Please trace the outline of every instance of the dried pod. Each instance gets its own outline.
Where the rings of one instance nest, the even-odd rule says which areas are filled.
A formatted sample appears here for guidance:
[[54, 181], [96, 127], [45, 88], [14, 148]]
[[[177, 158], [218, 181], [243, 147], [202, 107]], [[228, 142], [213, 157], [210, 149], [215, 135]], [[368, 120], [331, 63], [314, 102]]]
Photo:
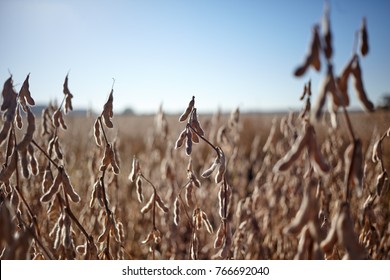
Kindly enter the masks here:
[[7, 182], [17, 167], [17, 151], [14, 149], [12, 154], [11, 157], [9, 164], [0, 171], [0, 182]]
[[211, 234], [213, 233], [213, 228], [209, 220], [207, 214], [203, 211], [199, 211], [201, 212], [200, 215], [201, 213], [202, 222], [203, 222], [205, 226], [207, 231]]
[[226, 232], [225, 222], [223, 221], [222, 221], [218, 229], [216, 234], [216, 238], [214, 242], [214, 248], [220, 248], [222, 245], [223, 244]]
[[348, 62], [346, 66], [343, 69], [340, 75], [336, 80], [337, 86], [342, 97], [344, 102], [344, 105], [347, 106], [349, 105], [348, 84], [348, 79], [351, 73], [352, 73], [352, 69], [356, 56], [354, 55]]
[[311, 220], [316, 218], [318, 208], [316, 200], [313, 194], [311, 185], [309, 185], [305, 191], [300, 207], [294, 219], [284, 230], [285, 233], [290, 234], [296, 235], [300, 233], [305, 225]]
[[56, 155], [59, 160], [62, 160], [63, 159], [63, 155], [62, 151], [60, 147], [59, 140], [58, 136], [57, 135], [54, 139], [53, 144], [54, 150]]
[[148, 212], [152, 209], [155, 202], [155, 194], [153, 194], [150, 198], [149, 200], [141, 210], [142, 215], [143, 214], [146, 214]]
[[59, 109], [57, 109], [54, 113], [52, 119], [53, 117], [53, 125], [57, 128], [61, 126], [62, 129], [65, 130], [67, 129], [67, 127], [63, 118], [62, 111]]
[[354, 185], [359, 187], [358, 191], [361, 192], [362, 188], [363, 172], [363, 165], [364, 161], [362, 149], [362, 144], [360, 139], [356, 139], [354, 145], [354, 150], [353, 148], [354, 154], [352, 160], [352, 165], [351, 169], [352, 173], [352, 178], [350, 178], [354, 184]]
[[28, 152], [30, 156], [30, 165], [32, 174], [36, 176], [39, 172], [39, 168], [37, 160], [34, 153], [34, 149], [32, 145], [30, 144], [28, 147]]
[[367, 55], [369, 51], [368, 36], [367, 28], [366, 19], [367, 18], [363, 17], [361, 26], [360, 31], [360, 51], [363, 57]]
[[101, 146], [102, 145], [101, 138], [100, 125], [99, 118], [97, 118], [94, 124], [94, 133], [95, 141], [98, 146]]
[[142, 244], [146, 244], [150, 242], [154, 239], [154, 235], [152, 230], [143, 241], [141, 241]]
[[70, 91], [68, 87], [68, 74], [67, 74], [64, 81], [63, 88], [63, 92], [65, 96], [65, 113], [66, 115], [69, 111], [73, 110], [72, 101], [73, 96]]
[[381, 161], [382, 157], [382, 149], [381, 145], [382, 139], [378, 139], [380, 140], [376, 141], [373, 147], [372, 157], [372, 161], [375, 163]]
[[138, 160], [134, 157], [133, 156], [132, 164], [132, 168], [128, 178], [131, 182], [134, 182], [135, 181], [137, 176], [140, 171], [140, 168]]
[[46, 203], [51, 201], [60, 188], [60, 184], [62, 183], [62, 178], [63, 178], [60, 171], [59, 171], [51, 186], [48, 190], [40, 199], [41, 202]]
[[188, 183], [185, 189], [185, 195], [186, 203], [188, 207], [192, 207], [194, 206], [193, 197], [193, 183], [191, 182], [189, 183]]
[[27, 150], [25, 149], [21, 151], [19, 151], [21, 165], [22, 171], [22, 175], [23, 173], [24, 178], [28, 179], [30, 174], [29, 169], [28, 167], [29, 163], [27, 155]]
[[106, 143], [104, 156], [101, 162], [100, 171], [102, 171], [106, 170], [111, 162], [112, 159], [111, 158], [112, 154], [111, 149], [112, 149], [110, 144], [107, 144]]
[[312, 39], [309, 53], [306, 56], [304, 63], [300, 66], [294, 71], [294, 75], [298, 77], [303, 75], [306, 71], [309, 66], [313, 66], [315, 70], [319, 71], [321, 67], [320, 57], [320, 53], [319, 51], [321, 47], [320, 40], [320, 38], [318, 32], [319, 27], [317, 25], [313, 27], [312, 32]]
[[27, 116], [28, 122], [27, 130], [23, 138], [19, 144], [18, 142], [17, 148], [19, 151], [23, 151], [27, 149], [28, 145], [31, 143], [35, 129], [35, 118], [32, 112], [28, 108], [27, 112]]
[[197, 209], [194, 209], [193, 216], [193, 223], [196, 229], [196, 230], [200, 230], [202, 226], [202, 221], [201, 210], [199, 208], [195, 208]]
[[219, 157], [215, 158], [211, 166], [202, 173], [201, 175], [203, 178], [207, 178], [211, 176], [211, 175], [214, 171], [218, 165], [219, 163], [219, 158], [217, 158]]
[[71, 184], [69, 177], [65, 171], [64, 169], [61, 170], [62, 182], [63, 186], [65, 191], [69, 197], [70, 197], [73, 202], [77, 203], [80, 201], [80, 197], [75, 191], [72, 185]]
[[198, 258], [199, 242], [198, 238], [196, 234], [194, 232], [191, 244], [190, 251], [191, 259], [193, 260], [197, 260]]
[[22, 118], [20, 112], [20, 106], [17, 106], [16, 110], [15, 119], [16, 124], [18, 129], [21, 129], [23, 126]]
[[180, 134], [178, 139], [177, 140], [175, 144], [175, 149], [179, 149], [182, 146], [187, 135], [187, 129], [184, 129]]
[[177, 196], [174, 202], [174, 222], [177, 227], [180, 221], [180, 198], [178, 197]]
[[354, 78], [354, 82], [355, 88], [358, 98], [366, 111], [372, 112], [374, 111], [374, 107], [373, 103], [369, 100], [366, 94], [363, 83], [361, 70], [358, 57], [356, 57], [356, 58], [353, 65], [352, 71], [352, 75]]
[[10, 130], [11, 124], [11, 122], [6, 120], [3, 124], [2, 128], [0, 132], [0, 146], [3, 142], [7, 137]]
[[16, 101], [17, 95], [13, 88], [13, 83], [12, 76], [10, 76], [6, 81], [4, 84], [2, 93], [3, 101], [1, 108], [1, 111], [5, 111], [8, 110], [7, 115], [7, 120], [12, 122], [14, 111], [15, 113], [17, 101], [16, 103]]
[[106, 222], [105, 227], [102, 234], [98, 237], [97, 242], [100, 243], [104, 242], [107, 239], [112, 227], [113, 227], [113, 223], [112, 219], [107, 219]]
[[187, 130], [186, 141], [186, 154], [189, 156], [191, 154], [192, 150], [192, 132], [189, 130]]
[[113, 124], [111, 120], [111, 119], [113, 116], [113, 88], [110, 93], [109, 97], [107, 101], [104, 105], [103, 111], [101, 116], [102, 116], [104, 124], [109, 128], [113, 128]]
[[200, 141], [198, 136], [194, 131], [191, 135], [192, 142], [196, 144], [198, 144]]
[[330, 171], [330, 167], [328, 163], [325, 160], [320, 150], [315, 137], [315, 132], [313, 127], [309, 125], [309, 132], [310, 138], [309, 142], [310, 148], [310, 159], [312, 164], [317, 172], [324, 174], [328, 173]]
[[117, 175], [118, 173], [119, 175], [119, 168], [117, 159], [116, 154], [114, 150], [114, 147], [111, 146], [111, 148], [109, 152], [110, 152], [110, 163], [112, 167], [113, 172]]
[[385, 179], [387, 178], [387, 174], [386, 171], [384, 171], [379, 175], [377, 176], [376, 185], [376, 192], [379, 197], [382, 193], [383, 188], [384, 190], [383, 186], [384, 188]]
[[273, 167], [274, 172], [282, 172], [288, 170], [297, 159], [298, 159], [302, 152], [305, 147], [311, 143], [309, 143], [310, 139], [310, 135], [308, 129], [305, 129], [305, 133], [298, 138], [293, 145], [290, 151], [281, 159], [275, 164], [274, 169]]
[[157, 204], [157, 205], [164, 213], [168, 213], [169, 211], [168, 207], [165, 205], [160, 196], [156, 193], [155, 194], [155, 200]]
[[215, 178], [215, 183], [218, 184], [223, 180], [225, 172], [225, 165], [221, 164], [220, 164], [217, 172]]
[[23, 108], [25, 108], [25, 103], [27, 102], [30, 106], [34, 106], [35, 105], [35, 101], [34, 100], [31, 96], [31, 94], [29, 90], [29, 75], [31, 74], [28, 74], [23, 84], [19, 93], [19, 99], [21, 99], [21, 103], [24, 104]]
[[45, 193], [46, 193], [53, 183], [53, 179], [52, 174], [50, 168], [46, 168], [44, 172], [42, 184], [42, 192]]
[[96, 199], [97, 199], [97, 195], [99, 190], [99, 187], [101, 187], [101, 182], [99, 178], [95, 183], [92, 190], [91, 197], [89, 205], [90, 208], [92, 208], [94, 204]]
[[180, 122], [184, 122], [188, 117], [194, 107], [195, 101], [195, 97], [193, 96], [191, 101], [189, 102], [188, 106], [183, 114], [180, 116], [179, 121]]
[[42, 110], [41, 123], [42, 130], [41, 135], [43, 136], [47, 134], [51, 135], [50, 134], [49, 130], [48, 125], [49, 124], [51, 119], [50, 115], [49, 110], [48, 108], [44, 108], [46, 109]]
[[140, 203], [142, 203], [144, 199], [144, 198], [142, 190], [142, 183], [141, 176], [137, 176], [136, 183], [136, 190], [138, 199]]
[[192, 127], [199, 135], [204, 136], [204, 131], [201, 126], [199, 121], [198, 121], [196, 108], [195, 107], [192, 111], [191, 120], [191, 125]]
[[219, 216], [222, 218], [226, 217], [225, 216], [224, 212], [226, 201], [225, 199], [226, 195], [226, 191], [222, 183], [219, 188], [218, 196], [219, 206]]

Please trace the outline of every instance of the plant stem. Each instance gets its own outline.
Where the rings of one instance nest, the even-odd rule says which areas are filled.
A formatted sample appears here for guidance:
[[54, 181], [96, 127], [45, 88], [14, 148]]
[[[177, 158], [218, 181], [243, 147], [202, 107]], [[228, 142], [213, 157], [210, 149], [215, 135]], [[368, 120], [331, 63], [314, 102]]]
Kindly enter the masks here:
[[48, 155], [46, 151], [42, 149], [38, 143], [33, 139], [32, 139], [31, 143], [35, 145], [46, 157], [58, 170], [60, 167], [57, 163], [53, 161], [49, 155]]
[[187, 123], [187, 127], [189, 127], [193, 132], [197, 134], [198, 138], [199, 137], [204, 141], [211, 147], [215, 150], [218, 156], [219, 156], [219, 152], [216, 146], [214, 145], [208, 140], [197, 132], [191, 125], [192, 124]]

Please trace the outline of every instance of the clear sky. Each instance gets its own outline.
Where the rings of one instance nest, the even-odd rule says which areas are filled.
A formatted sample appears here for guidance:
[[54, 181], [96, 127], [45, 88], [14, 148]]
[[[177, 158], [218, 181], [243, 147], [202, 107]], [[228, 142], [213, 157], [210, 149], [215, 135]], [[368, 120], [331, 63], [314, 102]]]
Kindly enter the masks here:
[[[37, 102], [46, 103], [50, 100], [62, 99], [62, 86], [65, 76], [69, 72], [69, 87], [74, 96], [74, 108], [91, 107], [100, 111], [111, 89], [112, 77], [116, 80], [114, 88], [114, 109], [118, 112], [129, 106], [138, 112], [155, 112], [162, 102], [165, 111], [176, 112], [184, 110], [192, 95], [196, 95], [196, 103], [199, 111], [231, 110], [238, 106], [243, 110], [272, 110], [300, 108], [299, 96], [305, 83], [311, 78], [315, 97], [323, 75], [310, 70], [304, 77], [297, 79], [292, 76], [294, 68], [303, 61], [310, 41], [312, 25], [321, 21], [325, 1], [307, 0], [233, 0], [167, 0], [163, 1], [135, 0], [0, 0], [0, 83], [4, 82], [12, 72], [15, 87], [18, 91], [26, 75], [30, 73], [30, 91]], [[367, 18], [370, 47], [370, 54], [361, 60], [366, 90], [371, 100], [376, 104], [383, 93], [390, 92], [390, 1], [362, 0], [329, 0], [331, 8], [331, 24], [333, 33], [334, 61], [337, 74], [351, 56], [355, 31], [360, 27], [362, 16]], [[359, 106], [354, 96], [352, 106]]]

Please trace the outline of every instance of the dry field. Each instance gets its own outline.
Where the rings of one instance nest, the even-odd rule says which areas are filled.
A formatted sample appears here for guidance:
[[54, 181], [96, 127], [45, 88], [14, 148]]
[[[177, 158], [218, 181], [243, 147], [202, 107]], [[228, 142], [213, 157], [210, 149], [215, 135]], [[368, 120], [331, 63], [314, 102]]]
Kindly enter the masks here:
[[[293, 73], [299, 78], [310, 68], [318, 71], [323, 64], [327, 68], [322, 89], [313, 99], [310, 80], [304, 86], [301, 110], [284, 114], [241, 114], [238, 109], [229, 114], [198, 115], [195, 97], [184, 103], [182, 116], [167, 116], [161, 108], [154, 116], [114, 116], [113, 110], [115, 95], [112, 90], [100, 114], [93, 116], [71, 116], [73, 94], [68, 89], [68, 76], [64, 80], [63, 101], [59, 106], [49, 105], [40, 116], [32, 114], [31, 107], [35, 103], [29, 90], [29, 75], [17, 93], [11, 77], [5, 81], [2, 94], [0, 129], [0, 259], [390, 259], [390, 193], [388, 173], [390, 169], [390, 112], [376, 111], [366, 94], [359, 62], [369, 52], [364, 19], [354, 54], [337, 77], [333, 72], [331, 35], [326, 11], [322, 34], [317, 26], [313, 26], [313, 37], [303, 63]], [[355, 113], [348, 111], [350, 92], [356, 92], [365, 112]], [[330, 105], [328, 113], [322, 112], [326, 101]]]

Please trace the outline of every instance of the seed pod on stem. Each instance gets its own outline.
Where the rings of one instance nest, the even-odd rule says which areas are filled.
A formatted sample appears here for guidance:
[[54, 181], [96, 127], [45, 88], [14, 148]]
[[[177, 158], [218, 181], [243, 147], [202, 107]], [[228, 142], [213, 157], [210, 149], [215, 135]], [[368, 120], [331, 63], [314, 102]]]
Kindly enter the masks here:
[[153, 208], [153, 204], [155, 203], [155, 194], [151, 195], [151, 196], [149, 200], [141, 210], [142, 215], [143, 214], [146, 214], [148, 212]]
[[356, 58], [353, 65], [352, 71], [352, 75], [354, 78], [354, 82], [355, 88], [358, 98], [363, 106], [364, 109], [369, 112], [373, 112], [374, 111], [374, 107], [373, 103], [369, 100], [365, 91], [363, 83], [361, 70], [358, 57], [356, 57]]
[[153, 240], [154, 237], [153, 232], [152, 230], [143, 241], [141, 241], [142, 244], [146, 244]]
[[276, 163], [273, 169], [274, 172], [282, 172], [288, 170], [297, 159], [298, 159], [302, 152], [305, 147], [309, 144], [310, 136], [307, 129], [306, 128], [304, 134], [299, 137], [295, 142], [289, 152], [281, 159]]
[[187, 156], [190, 156], [192, 151], [192, 132], [188, 129], [187, 128], [186, 143], [186, 152]]
[[59, 107], [54, 113], [52, 119], [53, 117], [53, 125], [57, 128], [61, 126], [62, 129], [65, 130], [67, 129], [67, 127], [63, 118], [62, 112]]
[[132, 164], [132, 168], [128, 178], [131, 182], [134, 182], [140, 171], [140, 168], [138, 160], [137, 161], [136, 157], [133, 157]]
[[140, 203], [142, 203], [144, 199], [142, 188], [142, 183], [141, 176], [137, 176], [136, 183], [136, 190], [138, 199]]
[[192, 207], [194, 206], [193, 197], [193, 185], [191, 181], [190, 183], [188, 183], [185, 189], [185, 195], [186, 203], [188, 207]]
[[35, 129], [35, 118], [30, 109], [27, 109], [27, 115], [28, 123], [27, 130], [23, 138], [19, 144], [18, 142], [17, 148], [19, 151], [23, 151], [27, 149], [28, 145], [31, 143]]
[[387, 173], [388, 172], [384, 171], [379, 175], [377, 176], [376, 185], [375, 187], [377, 195], [381, 197], [382, 191], [384, 188], [385, 182], [387, 178]]
[[2, 128], [0, 132], [0, 145], [1, 145], [3, 141], [7, 138], [8, 134], [9, 131], [11, 126], [11, 122], [6, 120], [7, 121], [4, 121]]
[[313, 27], [312, 34], [312, 39], [310, 48], [309, 52], [306, 56], [304, 63], [295, 70], [294, 75], [298, 77], [303, 75], [305, 73], [309, 66], [313, 66], [315, 70], [319, 71], [321, 67], [320, 57], [320, 53], [319, 51], [321, 47], [318, 31], [319, 28], [317, 24]]
[[179, 121], [180, 122], [184, 122], [188, 117], [194, 107], [195, 101], [195, 97], [193, 96], [191, 101], [189, 102], [188, 106], [183, 114], [180, 116]]
[[65, 113], [66, 115], [69, 111], [73, 110], [72, 101], [73, 96], [70, 91], [68, 87], [68, 74], [67, 74], [64, 81], [63, 88], [63, 92], [65, 96]]
[[28, 74], [23, 84], [19, 93], [19, 99], [22, 105], [24, 111], [26, 111], [26, 101], [30, 106], [34, 106], [35, 105], [35, 101], [34, 100], [31, 96], [31, 94], [29, 90], [29, 75], [31, 74]]
[[28, 152], [30, 156], [30, 165], [32, 174], [36, 176], [37, 174], [38, 176], [39, 170], [38, 162], [37, 160], [34, 153], [34, 149], [32, 145], [30, 144], [28, 147]]
[[222, 221], [218, 229], [216, 234], [216, 238], [214, 244], [214, 248], [220, 248], [222, 246], [225, 236], [226, 232], [225, 221]]
[[200, 213], [202, 220], [202, 221], [205, 226], [207, 231], [211, 234], [213, 233], [213, 228], [208, 218], [207, 214], [203, 211], [201, 209]]
[[28, 179], [30, 174], [29, 169], [28, 167], [29, 163], [27, 155], [27, 150], [25, 149], [21, 151], [19, 151], [20, 160], [21, 164], [22, 172], [24, 178]]
[[62, 183], [62, 175], [60, 171], [58, 171], [58, 173], [53, 183], [49, 189], [40, 199], [41, 202], [46, 203], [51, 201], [60, 188], [60, 184]]
[[94, 135], [95, 141], [98, 146], [101, 146], [102, 145], [101, 138], [100, 125], [99, 118], [97, 118], [94, 124]]
[[111, 120], [111, 119], [113, 116], [113, 88], [110, 93], [109, 97], [107, 101], [104, 105], [103, 111], [101, 116], [102, 116], [104, 124], [109, 128], [113, 128], [113, 124]]
[[187, 128], [185, 129], [180, 133], [179, 137], [176, 142], [175, 145], [175, 149], [178, 149], [182, 146], [187, 135]]
[[180, 221], [180, 201], [179, 197], [176, 197], [176, 198], [174, 202], [174, 222], [177, 227]]
[[207, 178], [211, 176], [211, 175], [219, 164], [219, 159], [220, 158], [216, 157], [213, 162], [211, 166], [202, 173], [201, 175], [203, 178]]
[[10, 178], [12, 174], [13, 174], [17, 167], [17, 153], [16, 149], [14, 149], [12, 154], [11, 157], [9, 164], [0, 171], [0, 182], [7, 182]]
[[46, 193], [53, 183], [53, 180], [50, 168], [46, 168], [44, 172], [42, 184], [42, 192], [45, 193]]
[[18, 129], [20, 129], [24, 126], [23, 125], [22, 119], [20, 111], [20, 106], [17, 106], [15, 116], [15, 121]]
[[68, 175], [64, 169], [61, 169], [62, 183], [65, 191], [69, 197], [70, 197], [73, 202], [77, 203], [80, 201], [80, 197], [75, 191], [71, 183]]

